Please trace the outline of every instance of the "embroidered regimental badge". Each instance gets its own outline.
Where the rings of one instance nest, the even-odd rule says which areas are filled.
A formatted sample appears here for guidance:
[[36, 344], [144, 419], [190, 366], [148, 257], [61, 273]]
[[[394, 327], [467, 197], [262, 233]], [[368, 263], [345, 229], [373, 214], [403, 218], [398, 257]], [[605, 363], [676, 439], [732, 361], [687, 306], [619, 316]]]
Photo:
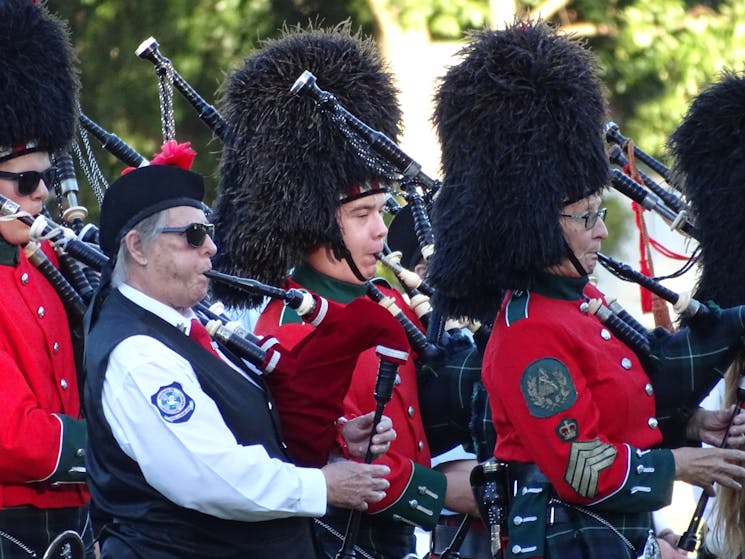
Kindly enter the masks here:
[[187, 421], [193, 413], [195, 408], [195, 404], [192, 398], [185, 393], [180, 383], [174, 382], [167, 386], [160, 387], [156, 393], [151, 396], [151, 401], [158, 410], [165, 421], [172, 423], [182, 423]]
[[530, 412], [534, 417], [545, 418], [568, 409], [575, 403], [577, 395], [571, 376], [566, 366], [560, 361], [554, 358], [544, 358], [533, 362], [525, 370], [521, 379], [521, 390]]
[[617, 450], [612, 446], [597, 440], [572, 443], [569, 459], [564, 479], [580, 495], [587, 498], [593, 498], [597, 493], [600, 472], [611, 466], [617, 454]]

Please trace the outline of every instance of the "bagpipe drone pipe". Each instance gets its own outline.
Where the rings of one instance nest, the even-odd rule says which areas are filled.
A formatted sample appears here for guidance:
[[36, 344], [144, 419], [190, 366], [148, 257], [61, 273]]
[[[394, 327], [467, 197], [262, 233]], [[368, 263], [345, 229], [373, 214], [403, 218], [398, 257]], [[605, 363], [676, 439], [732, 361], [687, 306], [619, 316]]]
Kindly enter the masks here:
[[622, 279], [634, 282], [653, 292], [672, 305], [686, 321], [686, 326], [671, 334], [660, 327], [650, 332], [624, 311], [615, 300], [607, 304], [599, 299], [588, 300], [583, 307], [584, 311], [595, 315], [614, 334], [633, 350], [641, 360], [650, 379], [654, 391], [659, 425], [665, 439], [664, 444], [671, 448], [689, 443], [685, 435], [685, 427], [692, 413], [721, 378], [739, 350], [743, 329], [742, 322], [744, 307], [738, 306], [722, 309], [712, 302], [703, 304], [686, 293], [678, 294], [666, 288], [657, 281], [634, 270], [629, 266], [599, 253], [599, 261], [610, 271]]
[[[173, 63], [159, 52], [159, 44], [155, 38], [150, 37], [139, 45], [135, 52], [137, 56], [152, 63], [161, 82], [165, 82], [161, 87], [168, 87], [170, 82], [178, 90], [197, 112], [198, 116], [216, 136], [224, 143], [228, 141], [229, 127], [219, 112], [202, 97], [196, 91], [173, 67]], [[161, 106], [161, 111], [168, 111], [172, 108]]]
[[[692, 212], [688, 203], [673, 180], [673, 173], [660, 162], [635, 145], [632, 140], [622, 135], [617, 124], [609, 121], [606, 125], [606, 139], [609, 144], [608, 157], [610, 162], [620, 167], [611, 169], [611, 186], [624, 195], [640, 205], [644, 209], [655, 212], [669, 224], [670, 229], [697, 240], [701, 236], [692, 220]], [[664, 179], [673, 188], [666, 188], [637, 168], [637, 160], [639, 160]]]

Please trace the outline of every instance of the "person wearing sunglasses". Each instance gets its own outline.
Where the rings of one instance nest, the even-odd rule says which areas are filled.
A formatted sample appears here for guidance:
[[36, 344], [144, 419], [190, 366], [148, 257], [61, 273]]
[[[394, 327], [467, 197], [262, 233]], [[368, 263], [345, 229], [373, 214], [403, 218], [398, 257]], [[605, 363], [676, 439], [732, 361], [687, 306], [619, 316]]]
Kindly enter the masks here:
[[[102, 520], [99, 526], [102, 559], [158, 557], [162, 559], [244, 558], [273, 559], [307, 559], [315, 557], [310, 517], [322, 515], [329, 504], [361, 508], [384, 497], [388, 467], [343, 461], [320, 468], [296, 467], [287, 456], [274, 403], [261, 377], [237, 359], [232, 360], [213, 346], [191, 307], [204, 299], [208, 288], [207, 272], [217, 249], [212, 239], [213, 228], [202, 211], [203, 177], [171, 165], [152, 165], [129, 172], [110, 185], [103, 199], [100, 220], [100, 245], [111, 262], [103, 274], [101, 289], [91, 307], [86, 349], [85, 410], [90, 432], [87, 462], [92, 501]], [[387, 432], [378, 431], [373, 442], [376, 454], [395, 436], [387, 420]]]
[[[11, 217], [0, 220], [0, 381], [3, 385], [0, 411], [0, 556], [15, 559], [44, 556], [55, 537], [69, 530], [85, 538], [90, 558], [93, 552], [87, 505], [89, 497], [85, 484], [84, 453], [86, 434], [85, 421], [81, 419], [75, 353], [70, 322], [57, 292], [27, 258], [22, 247], [29, 242], [29, 226]], [[19, 0], [0, 2], [0, 183], [0, 196], [19, 205], [20, 211], [35, 217], [40, 213], [55, 179], [50, 154], [67, 146], [74, 136], [77, 113], [78, 84], [66, 24], [47, 11], [45, 4]], [[56, 267], [56, 254], [48, 242], [41, 242], [41, 250]]]
[[[739, 447], [699, 449], [692, 441], [721, 442], [733, 409], [708, 412], [696, 406], [734, 357], [744, 330], [745, 308], [711, 309], [710, 321], [694, 323], [671, 334], [638, 332], [650, 349], [633, 348], [588, 310], [588, 301], [606, 302], [603, 293], [590, 281], [601, 245], [608, 235], [601, 196], [610, 174], [604, 142], [605, 103], [594, 57], [582, 44], [544, 22], [523, 20], [501, 29], [474, 34], [438, 86], [434, 119], [443, 150], [443, 183], [433, 208], [436, 249], [429, 266], [429, 281], [436, 291], [435, 303], [448, 316], [497, 316], [483, 358], [482, 380], [487, 391], [497, 437], [493, 456], [509, 468], [510, 494], [502, 511], [508, 531], [503, 548], [505, 558], [633, 559], [637, 557], [681, 557], [687, 554], [674, 548], [678, 540], [654, 538], [651, 512], [669, 504], [675, 479], [698, 485], [711, 493], [715, 482], [740, 492], [745, 481], [745, 453]], [[745, 415], [737, 416], [726, 443], [739, 445], [745, 426]]]

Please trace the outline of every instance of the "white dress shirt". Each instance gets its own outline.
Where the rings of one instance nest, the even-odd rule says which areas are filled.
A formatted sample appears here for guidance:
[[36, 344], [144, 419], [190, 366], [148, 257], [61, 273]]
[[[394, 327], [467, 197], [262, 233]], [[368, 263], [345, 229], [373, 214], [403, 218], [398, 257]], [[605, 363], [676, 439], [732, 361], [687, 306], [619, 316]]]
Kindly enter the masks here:
[[[147, 482], [173, 503], [221, 518], [246, 521], [260, 521], [291, 516], [322, 516], [326, 510], [326, 480], [319, 469], [301, 468], [269, 456], [262, 445], [241, 446], [226, 425], [214, 401], [203, 392], [193, 369], [187, 360], [153, 337], [137, 335], [125, 339], [115, 347], [110, 356], [103, 387], [102, 403], [105, 416], [116, 440], [125, 454], [137, 462]], [[161, 388], [178, 382], [194, 403], [194, 411], [185, 422], [167, 422], [151, 399]], [[188, 334], [192, 316], [186, 316], [124, 283], [118, 288], [125, 297]]]

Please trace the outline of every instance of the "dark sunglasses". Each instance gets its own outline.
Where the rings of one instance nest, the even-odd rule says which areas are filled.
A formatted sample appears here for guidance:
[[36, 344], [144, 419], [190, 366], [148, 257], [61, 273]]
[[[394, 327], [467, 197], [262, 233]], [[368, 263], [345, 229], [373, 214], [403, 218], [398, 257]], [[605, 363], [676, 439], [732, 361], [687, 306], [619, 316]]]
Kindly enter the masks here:
[[571, 214], [559, 214], [563, 217], [579, 220], [583, 220], [586, 231], [593, 228], [599, 219], [605, 221], [607, 214], [607, 208], [602, 208], [595, 212], [589, 212], [581, 215]]
[[40, 180], [43, 179], [47, 187], [51, 186], [55, 179], [56, 173], [54, 166], [50, 166], [49, 168], [43, 171], [26, 171], [19, 173], [0, 171], [0, 179], [15, 181], [17, 193], [22, 196], [26, 196], [30, 195], [36, 191], [39, 185]]
[[196, 223], [192, 223], [182, 227], [170, 227], [162, 228], [157, 231], [160, 233], [169, 233], [184, 234], [189, 245], [195, 248], [201, 247], [203, 244], [207, 236], [213, 239], [214, 231], [214, 224]]

